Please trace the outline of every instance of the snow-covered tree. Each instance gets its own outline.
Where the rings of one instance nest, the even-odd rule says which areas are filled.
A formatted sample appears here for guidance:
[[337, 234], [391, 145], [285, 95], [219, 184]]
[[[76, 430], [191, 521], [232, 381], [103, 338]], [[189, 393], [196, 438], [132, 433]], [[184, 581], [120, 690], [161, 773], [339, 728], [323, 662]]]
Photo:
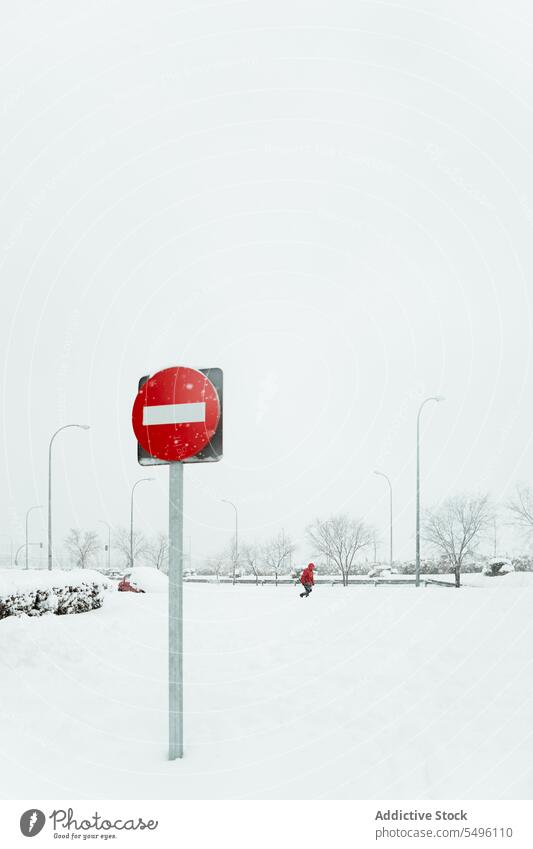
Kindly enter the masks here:
[[508, 503], [508, 508], [512, 515], [514, 523], [529, 530], [533, 530], [533, 488], [523, 483], [518, 483], [515, 489], [515, 494]]
[[228, 556], [227, 552], [223, 551], [207, 559], [204, 567], [200, 570], [203, 574], [214, 575], [218, 582], [221, 575], [228, 570]]
[[456, 587], [460, 587], [461, 568], [466, 557], [474, 551], [480, 536], [492, 523], [493, 515], [488, 495], [459, 495], [447, 499], [435, 509], [426, 512], [423, 523], [423, 536], [447, 560], [454, 570]]
[[372, 544], [374, 537], [373, 528], [366, 524], [365, 520], [358, 518], [352, 518], [345, 514], [337, 514], [326, 520], [317, 519], [308, 527], [307, 532], [309, 539], [314, 551], [332, 564], [341, 575], [344, 586], [347, 586], [349, 577], [354, 567], [357, 554]]
[[262, 552], [261, 547], [255, 544], [246, 544], [241, 547], [241, 557], [245, 565], [255, 577], [256, 583], [257, 586], [261, 573], [260, 565], [262, 561]]
[[152, 538], [147, 541], [143, 552], [145, 559], [158, 570], [162, 570], [164, 573], [168, 573], [168, 555], [169, 551], [168, 542], [168, 538], [166, 534], [160, 532]]
[[[126, 568], [131, 568], [130, 530], [122, 527], [117, 529], [114, 534], [114, 547], [119, 550], [124, 557]], [[133, 539], [133, 555], [135, 562], [139, 556], [144, 555], [146, 551], [147, 543], [145, 536], [140, 532], [134, 532]]]
[[276, 587], [278, 584], [278, 579], [283, 570], [288, 568], [290, 562], [290, 558], [296, 549], [296, 546], [289, 536], [282, 530], [273, 538], [265, 544], [262, 550], [262, 559], [268, 572], [275, 577]]
[[100, 541], [96, 532], [92, 531], [83, 531], [77, 528], [71, 528], [65, 540], [65, 547], [73, 559], [77, 568], [86, 568], [91, 559], [97, 554], [100, 548]]

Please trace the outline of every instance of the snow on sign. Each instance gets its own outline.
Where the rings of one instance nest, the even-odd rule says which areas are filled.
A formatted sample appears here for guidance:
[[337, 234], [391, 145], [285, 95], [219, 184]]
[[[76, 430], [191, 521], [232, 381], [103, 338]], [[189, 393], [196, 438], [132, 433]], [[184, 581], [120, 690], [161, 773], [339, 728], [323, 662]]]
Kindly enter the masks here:
[[[222, 373], [220, 369], [207, 369], [202, 371], [187, 367], [178, 366], [162, 370], [147, 378], [142, 378], [139, 384], [139, 390], [133, 406], [132, 417], [133, 428], [139, 444], [138, 460], [143, 465], [158, 463], [189, 462], [218, 459], [221, 453], [221, 398], [215, 384], [222, 388]], [[208, 451], [215, 441], [220, 443], [220, 451]]]

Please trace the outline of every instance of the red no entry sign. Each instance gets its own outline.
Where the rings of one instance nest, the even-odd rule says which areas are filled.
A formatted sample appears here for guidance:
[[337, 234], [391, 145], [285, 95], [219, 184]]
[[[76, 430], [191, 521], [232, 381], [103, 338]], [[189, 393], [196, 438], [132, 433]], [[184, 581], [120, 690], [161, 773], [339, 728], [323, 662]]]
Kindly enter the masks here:
[[194, 456], [204, 448], [215, 434], [220, 417], [220, 402], [216, 389], [206, 375], [195, 369], [180, 366], [164, 369], [151, 376], [141, 387], [133, 405], [132, 418], [133, 428], [139, 444], [152, 456], [168, 462], [181, 461]]

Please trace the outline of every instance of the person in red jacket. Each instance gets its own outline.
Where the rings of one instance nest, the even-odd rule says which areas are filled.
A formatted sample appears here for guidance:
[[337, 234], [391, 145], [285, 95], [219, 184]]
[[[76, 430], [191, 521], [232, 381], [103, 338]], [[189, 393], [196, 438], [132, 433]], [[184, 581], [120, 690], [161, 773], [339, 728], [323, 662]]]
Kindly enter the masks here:
[[304, 592], [299, 594], [302, 599], [303, 597], [307, 598], [311, 592], [314, 584], [314, 569], [315, 567], [313, 563], [309, 563], [307, 567], [303, 570], [300, 579], [300, 581], [304, 588]]

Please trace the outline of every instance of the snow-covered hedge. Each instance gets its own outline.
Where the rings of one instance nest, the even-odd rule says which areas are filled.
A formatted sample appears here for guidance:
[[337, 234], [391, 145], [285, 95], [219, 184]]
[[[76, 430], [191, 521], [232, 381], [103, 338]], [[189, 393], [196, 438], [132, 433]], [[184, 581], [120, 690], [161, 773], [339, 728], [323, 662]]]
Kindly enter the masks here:
[[102, 607], [108, 582], [100, 573], [90, 570], [55, 571], [27, 570], [0, 570], [0, 620], [15, 615], [39, 616], [48, 613], [63, 615], [84, 612]]

